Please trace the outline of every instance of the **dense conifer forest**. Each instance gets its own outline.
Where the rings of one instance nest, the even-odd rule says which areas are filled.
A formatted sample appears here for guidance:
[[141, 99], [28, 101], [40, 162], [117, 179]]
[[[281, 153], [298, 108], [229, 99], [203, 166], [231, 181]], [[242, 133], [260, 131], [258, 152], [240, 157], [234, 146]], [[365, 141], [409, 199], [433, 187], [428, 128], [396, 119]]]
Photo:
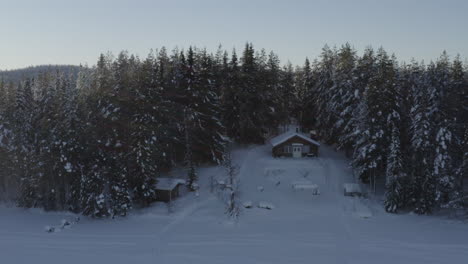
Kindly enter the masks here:
[[420, 214], [428, 214], [440, 208], [459, 208], [467, 206], [468, 198], [464, 189], [468, 176], [468, 75], [466, 66], [459, 57], [450, 58], [445, 52], [435, 61], [402, 63], [383, 49], [366, 48], [360, 56], [348, 43], [336, 49], [325, 46], [319, 58], [313, 61], [306, 59], [303, 66], [295, 67], [289, 63], [283, 65], [275, 53], [256, 49], [247, 43], [241, 54], [221, 49], [213, 54], [204, 49], [168, 50], [164, 48], [151, 52], [144, 59], [121, 51], [117, 56], [101, 54], [93, 67], [81, 67], [78, 73], [60, 68], [49, 69], [25, 78], [0, 78], [0, 199], [14, 201], [21, 207], [39, 207], [48, 210], [69, 210], [94, 217], [125, 216], [133, 207], [146, 207], [155, 200], [154, 185], [161, 173], [177, 166], [186, 166], [190, 185], [195, 190], [198, 166], [205, 163], [222, 164], [224, 150], [229, 143], [246, 144], [262, 144], [282, 126], [294, 119], [298, 121], [304, 131], [318, 130], [320, 141], [345, 152], [350, 159], [356, 177], [373, 188], [385, 188], [384, 205], [388, 212], [410, 210]]

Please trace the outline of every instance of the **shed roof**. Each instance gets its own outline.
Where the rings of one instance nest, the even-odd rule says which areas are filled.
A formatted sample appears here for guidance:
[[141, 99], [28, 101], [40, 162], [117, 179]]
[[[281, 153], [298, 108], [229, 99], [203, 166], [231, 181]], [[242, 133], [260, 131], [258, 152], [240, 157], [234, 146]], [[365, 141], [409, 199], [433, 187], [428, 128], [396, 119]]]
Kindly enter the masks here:
[[177, 185], [186, 183], [186, 180], [182, 179], [174, 178], [157, 178], [156, 189], [159, 190], [165, 190], [170, 191], [177, 187]]
[[320, 143], [312, 139], [306, 135], [298, 132], [293, 131], [295, 130], [291, 130], [287, 132], [286, 132], [275, 137], [270, 140], [271, 145], [274, 147], [275, 147], [285, 142], [289, 139], [296, 136], [301, 138], [315, 145], [320, 146]]

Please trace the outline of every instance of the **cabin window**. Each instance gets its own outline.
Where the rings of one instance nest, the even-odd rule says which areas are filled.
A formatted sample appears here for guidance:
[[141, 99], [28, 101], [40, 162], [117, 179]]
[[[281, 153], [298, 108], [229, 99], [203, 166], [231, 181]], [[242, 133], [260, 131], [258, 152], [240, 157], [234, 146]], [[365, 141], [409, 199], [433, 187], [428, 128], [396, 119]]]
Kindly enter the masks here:
[[303, 153], [309, 153], [310, 151], [310, 146], [306, 145], [304, 145], [302, 149]]
[[287, 145], [282, 148], [284, 148], [283, 151], [285, 153], [290, 153], [291, 151], [290, 147], [291, 146]]

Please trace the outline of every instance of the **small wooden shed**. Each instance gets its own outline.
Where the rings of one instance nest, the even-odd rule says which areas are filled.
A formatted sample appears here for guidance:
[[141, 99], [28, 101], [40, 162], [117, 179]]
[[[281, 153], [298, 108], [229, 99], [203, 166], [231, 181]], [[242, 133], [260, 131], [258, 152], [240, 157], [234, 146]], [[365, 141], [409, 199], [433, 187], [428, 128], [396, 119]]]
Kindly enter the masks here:
[[170, 202], [180, 196], [180, 186], [184, 186], [186, 184], [186, 180], [182, 179], [170, 178], [158, 178], [157, 181], [155, 188], [156, 186], [156, 200], [159, 201], [166, 202]]
[[307, 156], [318, 156], [320, 144], [315, 140], [311, 138], [307, 135], [299, 132], [289, 131], [271, 139], [270, 142], [272, 146], [272, 153], [273, 157], [282, 157], [280, 156], [299, 158]]

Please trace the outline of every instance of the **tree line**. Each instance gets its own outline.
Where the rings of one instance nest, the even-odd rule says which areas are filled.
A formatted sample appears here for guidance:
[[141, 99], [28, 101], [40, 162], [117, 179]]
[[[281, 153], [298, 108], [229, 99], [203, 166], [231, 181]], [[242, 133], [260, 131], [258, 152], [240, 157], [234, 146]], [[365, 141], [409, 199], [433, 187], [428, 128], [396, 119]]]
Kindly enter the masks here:
[[351, 157], [355, 175], [372, 186], [385, 186], [385, 209], [389, 212], [396, 212], [400, 210], [411, 210], [421, 214], [431, 213], [435, 208], [446, 207], [458, 208], [466, 206], [468, 198], [464, 192], [463, 179], [467, 177], [468, 163], [468, 91], [467, 72], [459, 56], [451, 61], [445, 51], [435, 62], [426, 64], [413, 61], [408, 64], [398, 62], [395, 56], [390, 56], [382, 47], [376, 51], [371, 48], [366, 49], [362, 56], [357, 56], [355, 50], [348, 43], [338, 49], [324, 48], [319, 61], [315, 62], [311, 67], [308, 61], [303, 69], [308, 94], [303, 112], [311, 111], [314, 116], [306, 115], [301, 121], [304, 126], [316, 127], [320, 132], [322, 140], [343, 150]]
[[467, 170], [467, 72], [459, 58], [452, 60], [444, 53], [436, 62], [400, 64], [383, 50], [366, 49], [360, 57], [348, 43], [339, 49], [325, 47], [320, 57], [312, 63], [307, 59], [303, 67], [293, 67], [290, 63], [282, 66], [276, 53], [257, 50], [249, 42], [238, 57], [235, 49], [229, 53], [221, 48], [213, 55], [204, 49], [173, 50], [169, 52], [164, 48], [150, 53], [143, 59], [123, 51], [115, 57], [111, 54], [101, 55], [93, 68], [82, 67], [77, 77], [59, 70], [43, 72], [37, 76], [17, 82], [0, 80], [0, 198], [16, 201], [21, 207], [40, 207], [49, 210], [68, 210], [96, 217], [125, 216], [131, 208], [147, 206], [155, 199], [155, 184], [160, 173], [177, 166], [186, 166], [190, 187], [195, 190], [198, 164], [209, 162], [222, 164], [226, 146], [231, 142], [243, 144], [262, 144], [282, 125], [288, 124], [293, 117], [305, 131], [316, 129], [322, 141], [345, 151], [351, 159], [356, 176], [372, 185], [385, 186], [385, 209], [391, 213], [405, 208], [423, 214], [442, 206], [464, 206], [463, 180]]
[[221, 164], [226, 143], [233, 141], [245, 144], [263, 143], [268, 132], [275, 129], [279, 122], [286, 122], [287, 114], [279, 94], [279, 81], [289, 82], [293, 74], [292, 66], [284, 77], [277, 55], [271, 52], [268, 56], [264, 50], [256, 52], [251, 44], [247, 44], [239, 59], [235, 51], [230, 54], [220, 49], [213, 55], [202, 49], [190, 48], [186, 51], [175, 49], [169, 54], [165, 48], [151, 53], [144, 59], [122, 52], [115, 57], [110, 54], [100, 56], [95, 66], [91, 68], [83, 67], [76, 78], [60, 71], [46, 71], [33, 78], [17, 82], [0, 82], [0, 175], [0, 192], [4, 199], [15, 200], [20, 207], [40, 207], [49, 210], [69, 210], [96, 217], [123, 216], [133, 207], [148, 206], [155, 198], [155, 183], [160, 173], [176, 166], [187, 166], [189, 185], [194, 190], [197, 179], [196, 168], [199, 164], [209, 162]]

